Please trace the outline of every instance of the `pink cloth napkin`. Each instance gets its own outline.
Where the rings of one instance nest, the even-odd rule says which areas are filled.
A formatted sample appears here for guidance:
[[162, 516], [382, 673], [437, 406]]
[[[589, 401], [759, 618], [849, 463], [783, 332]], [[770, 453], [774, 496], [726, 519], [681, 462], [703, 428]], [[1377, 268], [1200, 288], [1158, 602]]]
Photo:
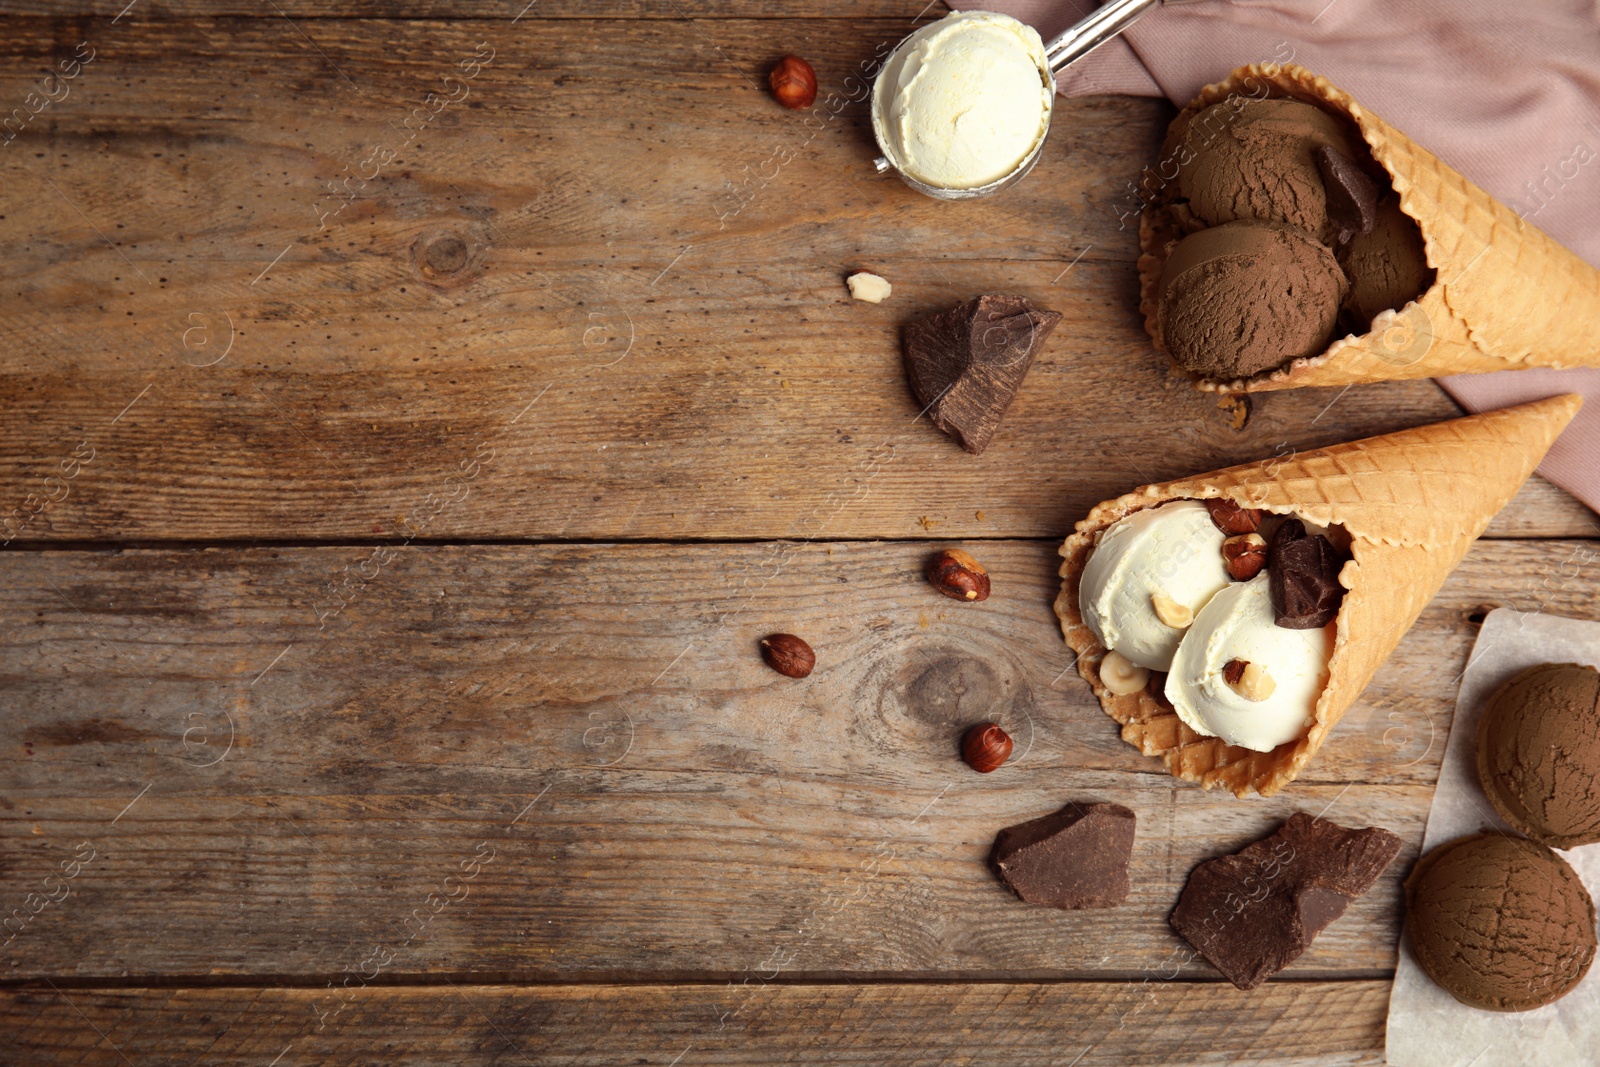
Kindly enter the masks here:
[[[1103, 94], [1163, 95], [1180, 105], [1239, 65], [1256, 62], [1294, 62], [1326, 77], [1592, 264], [1600, 266], [1600, 0], [1222, 0], [1201, 0], [1160, 7], [1058, 77], [1059, 91], [1068, 96]], [[1439, 384], [1471, 411], [1494, 409], [1563, 392], [1581, 392], [1587, 404], [1539, 467], [1540, 473], [1600, 512], [1600, 369], [1540, 370], [1444, 377]], [[1092, 0], [951, 0], [951, 7], [1001, 10], [1035, 26], [1047, 41], [1097, 6]]]

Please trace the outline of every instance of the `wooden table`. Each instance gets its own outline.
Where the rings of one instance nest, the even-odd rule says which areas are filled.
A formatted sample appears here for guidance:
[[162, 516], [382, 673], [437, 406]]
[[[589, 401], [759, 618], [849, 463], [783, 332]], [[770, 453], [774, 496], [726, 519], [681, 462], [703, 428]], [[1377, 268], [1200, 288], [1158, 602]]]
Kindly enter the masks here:
[[[776, 18], [763, 2], [315, 0], [13, 0], [0, 65], [0, 115], [13, 108], [0, 158], [6, 373], [0, 429], [8, 545], [0, 560], [4, 655], [0, 1060], [19, 1063], [868, 1064], [1378, 1063], [1400, 923], [1397, 886], [1416, 855], [1475, 622], [1494, 604], [1595, 616], [1590, 514], [1537, 478], [1495, 522], [1300, 780], [1274, 799], [1244, 802], [1175, 781], [1123, 743], [1075, 673], [1051, 612], [1059, 540], [1093, 503], [1143, 482], [1453, 416], [1456, 407], [1429, 381], [1257, 397], [1247, 418], [1186, 386], [1150, 348], [1137, 320], [1128, 189], [1171, 111], [1158, 101], [1105, 97], [1061, 102], [1046, 156], [1028, 182], [991, 203], [938, 204], [876, 174], [859, 73], [924, 16], [918, 0], [812, 0]], [[1237, 848], [1300, 809], [1402, 834], [1402, 860], [1291, 968], [1251, 995], [1235, 991], [1173, 936], [1165, 919], [1194, 863]], [[899, 366], [899, 325], [984, 291], [1014, 291], [1065, 314], [988, 453], [969, 457], [919, 417]], [[996, 829], [1079, 799], [1114, 799], [1139, 813], [1131, 901], [1117, 912], [1066, 913], [1019, 904], [983, 865]], [[990, 567], [995, 595], [976, 607], [939, 598], [919, 575], [935, 546], [961, 542]], [[786, 113], [764, 91], [765, 70], [786, 51], [811, 59], [824, 89], [816, 113]], [[988, 717], [1018, 737], [1012, 765], [979, 777], [955, 757], [961, 727]], [[799, 683], [764, 668], [755, 641], [775, 629], [804, 634], [820, 665]], [[842, 277], [863, 267], [893, 280], [881, 307], [848, 300]]]

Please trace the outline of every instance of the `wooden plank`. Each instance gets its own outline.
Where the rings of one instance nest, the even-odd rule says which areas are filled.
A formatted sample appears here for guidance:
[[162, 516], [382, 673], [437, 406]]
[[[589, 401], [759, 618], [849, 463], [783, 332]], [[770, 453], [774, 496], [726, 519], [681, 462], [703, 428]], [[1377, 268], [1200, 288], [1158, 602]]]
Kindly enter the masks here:
[[699, 19], [706, 20], [763, 18], [773, 21], [874, 17], [903, 19], [908, 23], [940, 17], [950, 10], [939, 0], [823, 0], [776, 11], [772, 5], [755, 0], [533, 0], [369, 0], [339, 0], [320, 4], [312, 0], [276, 0], [272, 5], [252, 4], [245, 0], [138, 0], [132, 5], [126, 0], [7, 0], [0, 4], [0, 14], [59, 19], [92, 17], [118, 19], [121, 25], [156, 19], [231, 18], [293, 19], [326, 22], [337, 19], [430, 19], [509, 21], [518, 22], [535, 19]]
[[[394, 974], [486, 972], [546, 980], [742, 975], [774, 961], [795, 977], [1124, 978], [1165, 961], [1179, 945], [1164, 920], [1194, 862], [1239, 847], [1297, 809], [1392, 829], [1408, 842], [1402, 859], [1290, 972], [1297, 977], [1372, 977], [1389, 973], [1400, 929], [1395, 890], [1418, 846], [1477, 612], [1497, 603], [1595, 617], [1594, 545], [1577, 541], [1480, 543], [1299, 782], [1272, 800], [1243, 802], [1174, 781], [1123, 743], [1074, 672], [1049, 607], [1056, 585], [1054, 547], [1033, 542], [974, 545], [994, 577], [995, 596], [971, 607], [939, 598], [919, 576], [932, 544], [409, 547], [371, 560], [353, 548], [0, 554], [2, 669], [10, 712], [0, 727], [10, 783], [0, 811], [0, 861], [16, 908], [86, 840], [95, 855], [61, 904], [42, 908], [4, 948], [7, 976], [337, 974], [377, 944], [395, 946]], [[983, 861], [996, 830], [1076, 798], [1126, 802], [1141, 818], [1130, 905], [1110, 916], [1022, 907], [990, 878]], [[982, 778], [958, 762], [955, 740], [966, 725], [989, 717], [1016, 735], [1020, 759]], [[780, 628], [802, 634], [818, 649], [819, 669], [802, 683], [776, 676], [757, 660], [757, 638]], [[337, 614], [327, 587], [352, 568]], [[453, 879], [486, 854], [468, 887]]]
[[1273, 982], [1247, 995], [1225, 984], [1157, 980], [1126, 983], [831, 985], [543, 986], [483, 985], [464, 980], [445, 988], [365, 987], [341, 1011], [327, 990], [270, 988], [85, 990], [38, 988], [0, 990], [0, 1029], [14, 1035], [14, 1053], [33, 1065], [153, 1062], [295, 1066], [332, 1062], [380, 1062], [403, 1065], [553, 1064], [762, 1065], [788, 1063], [895, 1065], [993, 1063], [1013, 1065], [1198, 1065], [1255, 1062], [1327, 1066], [1381, 1064], [1388, 982]]
[[[905, 20], [527, 21], [520, 23], [318, 22], [307, 40], [279, 19], [123, 21], [94, 40], [95, 59], [0, 152], [0, 271], [13, 343], [0, 357], [11, 386], [0, 400], [0, 474], [13, 543], [140, 539], [349, 540], [407, 535], [454, 539], [579, 539], [1059, 537], [1095, 503], [1144, 482], [1453, 416], [1458, 409], [1429, 381], [1262, 396], [1245, 428], [1177, 379], [1151, 350], [1138, 322], [1126, 186], [1154, 151], [1167, 105], [1122, 97], [1062, 101], [1044, 161], [1028, 182], [993, 202], [938, 204], [872, 172], [869, 120], [850, 79], [905, 30]], [[908, 319], [995, 289], [1020, 292], [1066, 314], [988, 454], [970, 458], [921, 420], [899, 369], [898, 330]], [[0, 96], [20, 100], [78, 41], [73, 23], [23, 20], [0, 46]], [[767, 62], [783, 49], [808, 54], [841, 110], [812, 120], [776, 108], [760, 84]], [[1542, 485], [1522, 495], [1495, 531], [1514, 536], [1592, 536], [1593, 517], [1564, 494]], [[482, 43], [496, 58], [445, 92], [467, 94], [407, 134], [404, 123]], [[848, 300], [841, 276], [864, 266], [892, 278], [896, 295], [879, 308]], [[490, 452], [462, 505], [432, 510], [439, 483]], [[49, 482], [77, 448], [94, 456], [69, 483]]]

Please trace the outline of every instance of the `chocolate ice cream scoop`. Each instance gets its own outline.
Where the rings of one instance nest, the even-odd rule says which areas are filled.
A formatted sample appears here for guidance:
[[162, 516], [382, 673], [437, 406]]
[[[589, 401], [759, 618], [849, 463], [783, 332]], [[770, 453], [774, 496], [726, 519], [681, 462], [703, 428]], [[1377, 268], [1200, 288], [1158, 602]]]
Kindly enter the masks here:
[[1509, 823], [1544, 845], [1566, 849], [1600, 841], [1600, 672], [1593, 667], [1570, 664], [1544, 664], [1525, 670], [1506, 681], [1490, 698], [1478, 727], [1477, 762], [1480, 781], [1493, 806]]
[[1368, 234], [1357, 233], [1339, 250], [1338, 257], [1351, 283], [1344, 307], [1352, 326], [1362, 333], [1377, 314], [1388, 309], [1398, 309], [1421, 296], [1433, 283], [1435, 272], [1428, 264], [1419, 225], [1401, 210], [1397, 197], [1391, 196], [1378, 204], [1374, 225]]
[[1408, 929], [1419, 965], [1438, 985], [1469, 1006], [1498, 1011], [1525, 1011], [1553, 1002], [1577, 986], [1589, 968], [1596, 952], [1596, 914], [1590, 896], [1572, 868], [1552, 850], [1528, 840], [1495, 833], [1459, 839], [1436, 848], [1421, 859], [1407, 881]]
[[1317, 107], [1296, 100], [1231, 98], [1195, 114], [1181, 133], [1177, 155], [1179, 192], [1193, 218], [1211, 227], [1241, 219], [1277, 220], [1292, 225], [1327, 243], [1333, 240], [1323, 178], [1314, 154], [1319, 147], [1330, 146], [1349, 159], [1365, 154], [1363, 145], [1337, 119]]
[[1252, 376], [1299, 358], [1321, 354], [1334, 336], [1339, 308], [1349, 287], [1344, 274], [1330, 250], [1294, 227], [1272, 222], [1236, 221], [1198, 231], [1179, 242], [1167, 259], [1160, 282], [1160, 321], [1166, 349], [1188, 370], [1208, 379], [1225, 380]]

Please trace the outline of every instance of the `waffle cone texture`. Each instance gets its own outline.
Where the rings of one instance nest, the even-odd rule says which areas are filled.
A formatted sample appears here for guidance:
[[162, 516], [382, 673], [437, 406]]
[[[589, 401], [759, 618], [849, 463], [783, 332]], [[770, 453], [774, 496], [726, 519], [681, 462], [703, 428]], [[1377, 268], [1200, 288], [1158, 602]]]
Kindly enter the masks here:
[[[1054, 605], [1067, 642], [1078, 654], [1077, 665], [1108, 715], [1121, 724], [1122, 738], [1146, 755], [1161, 757], [1171, 775], [1212, 787], [1221, 785], [1242, 797], [1253, 791], [1268, 797], [1296, 778], [1493, 517], [1512, 498], [1583, 403], [1580, 397], [1568, 394], [1528, 404], [1140, 488], [1095, 507], [1061, 546], [1063, 586]], [[1193, 731], [1157, 695], [1159, 675], [1141, 692], [1117, 696], [1103, 686], [1098, 670], [1107, 651], [1083, 620], [1077, 595], [1084, 565], [1105, 528], [1134, 511], [1181, 499], [1220, 499], [1325, 526], [1340, 526], [1350, 538], [1350, 558], [1338, 576], [1346, 591], [1337, 619], [1327, 683], [1315, 707], [1312, 726], [1304, 737], [1258, 753]]]
[[[1181, 112], [1179, 121], [1231, 96], [1295, 98], [1346, 119], [1359, 132], [1399, 196], [1402, 211], [1418, 222], [1435, 282], [1417, 301], [1378, 315], [1365, 335], [1336, 338], [1324, 352], [1247, 378], [1222, 381], [1195, 377], [1198, 389], [1235, 393], [1542, 367], [1600, 366], [1600, 272], [1327, 81], [1295, 65], [1262, 64], [1239, 68], [1225, 80], [1207, 87]], [[1157, 190], [1141, 216], [1141, 311], [1156, 347], [1166, 353], [1157, 306], [1160, 274], [1171, 247], [1184, 235], [1168, 206], [1177, 182], [1147, 175]]]

